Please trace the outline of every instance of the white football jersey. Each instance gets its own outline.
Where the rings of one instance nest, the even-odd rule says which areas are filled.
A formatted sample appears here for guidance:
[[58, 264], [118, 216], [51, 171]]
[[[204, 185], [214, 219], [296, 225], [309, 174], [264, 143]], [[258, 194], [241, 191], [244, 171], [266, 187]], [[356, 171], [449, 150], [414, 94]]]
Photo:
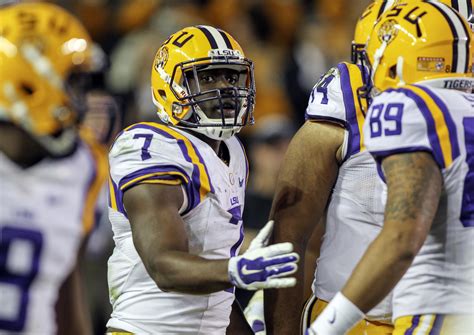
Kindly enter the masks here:
[[388, 155], [401, 152], [425, 151], [431, 153], [441, 170], [444, 181], [439, 207], [427, 238], [411, 266], [394, 290], [394, 319], [403, 316], [423, 314], [474, 314], [474, 95], [452, 90], [431, 88], [421, 85], [411, 85], [401, 88], [388, 90], [376, 97], [371, 105], [364, 128], [366, 147], [376, 157], [381, 158]]
[[44, 159], [35, 165], [25, 169], [18, 166], [8, 159], [4, 154], [0, 153], [0, 323], [0, 334], [18, 332], [24, 334], [56, 334], [56, 318], [55, 307], [60, 287], [75, 266], [80, 245], [85, 235], [92, 228], [94, 220], [95, 201], [107, 175], [107, 166], [105, 152], [81, 143], [75, 153], [68, 157], [59, 159]]
[[110, 201], [109, 216], [114, 233], [115, 249], [108, 263], [109, 293], [113, 311], [107, 326], [137, 333], [170, 334], [224, 334], [227, 327], [234, 297], [233, 289], [204, 295], [194, 295], [162, 291], [149, 276], [133, 244], [131, 228], [122, 200], [123, 195], [126, 190], [140, 183], [181, 184], [186, 198], [180, 211], [188, 237], [189, 252], [207, 259], [225, 259], [237, 254], [243, 239], [242, 217], [248, 165], [242, 145], [235, 136], [220, 144], [228, 146], [230, 161], [227, 166], [209, 145], [187, 132], [155, 123], [138, 123], [127, 128], [117, 138], [110, 152]]
[[[362, 75], [359, 66], [348, 63], [341, 63], [324, 75], [315, 86], [312, 92], [306, 112], [306, 120], [327, 121], [337, 123], [344, 127], [346, 131], [345, 142], [343, 148], [343, 162], [340, 166], [337, 179], [332, 193], [327, 211], [326, 228], [317, 264], [313, 286], [313, 292], [319, 299], [330, 301], [342, 288], [369, 245], [381, 230], [383, 222], [383, 205], [381, 201], [383, 186], [377, 175], [375, 162], [363, 145], [364, 135], [362, 129], [365, 118], [357, 99], [357, 89], [362, 86]], [[381, 320], [390, 320], [391, 314], [390, 296], [367, 314], [368, 319]]]

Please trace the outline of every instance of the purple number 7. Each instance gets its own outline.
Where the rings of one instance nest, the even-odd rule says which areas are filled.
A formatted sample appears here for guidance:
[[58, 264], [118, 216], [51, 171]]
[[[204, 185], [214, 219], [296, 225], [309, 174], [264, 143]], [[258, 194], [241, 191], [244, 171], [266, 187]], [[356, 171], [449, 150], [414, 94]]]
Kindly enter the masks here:
[[145, 139], [144, 142], [143, 146], [141, 150], [142, 151], [141, 156], [142, 160], [147, 160], [151, 158], [151, 156], [148, 150], [150, 146], [153, 135], [151, 134], [135, 134], [133, 138], [136, 139], [143, 138]]

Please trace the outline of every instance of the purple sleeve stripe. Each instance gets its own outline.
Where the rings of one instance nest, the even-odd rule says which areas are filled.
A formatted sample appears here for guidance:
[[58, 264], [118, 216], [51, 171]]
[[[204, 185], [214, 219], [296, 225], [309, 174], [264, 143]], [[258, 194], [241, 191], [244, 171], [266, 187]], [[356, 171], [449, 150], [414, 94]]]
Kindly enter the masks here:
[[386, 184], [386, 181], [381, 164], [379, 160], [377, 160], [376, 163], [376, 167], [377, 173], [382, 181]]
[[437, 163], [441, 168], [445, 168], [445, 162], [438, 135], [436, 129], [435, 122], [431, 113], [425, 101], [421, 97], [411, 90], [406, 88], [401, 88], [397, 89], [389, 89], [385, 91], [389, 93], [392, 92], [401, 92], [414, 101], [425, 119], [427, 125], [428, 131], [428, 136], [434, 157]]
[[328, 122], [335, 123], [342, 126], [348, 130], [350, 131], [350, 127], [348, 123], [344, 120], [332, 117], [319, 115], [308, 115], [307, 113], [306, 121], [326, 121]]
[[346, 121], [348, 125], [349, 135], [349, 139], [350, 147], [348, 150], [347, 155], [344, 159], [348, 158], [348, 156], [358, 153], [361, 149], [360, 145], [361, 135], [359, 131], [359, 128], [357, 119], [356, 110], [349, 71], [346, 64], [342, 63], [338, 63], [338, 68], [340, 72], [341, 89], [342, 89], [344, 105], [346, 113]]
[[370, 151], [370, 152], [375, 159], [380, 161], [381, 159], [394, 154], [403, 153], [423, 152], [427, 152], [433, 154], [433, 152], [431, 148], [422, 146], [410, 146], [412, 147], [407, 147], [394, 149], [390, 150], [386, 150]]
[[[192, 142], [188, 140], [191, 145], [192, 153], [190, 153], [183, 139], [177, 137], [172, 133], [176, 133], [185, 138], [185, 137], [166, 126], [165, 126], [149, 122], [147, 123], [140, 123], [130, 126], [125, 130], [142, 129], [147, 129], [167, 138], [176, 140], [182, 154], [185, 160], [193, 165], [193, 171], [190, 179], [193, 186], [189, 189], [193, 191], [188, 196], [188, 206], [184, 212], [187, 213], [199, 204], [203, 195], [208, 192], [214, 192], [214, 188], [210, 181], [209, 175], [207, 169], [201, 156], [197, 149]], [[204, 170], [207, 175], [201, 177], [201, 172], [199, 168], [199, 164], [203, 166]], [[196, 163], [190, 156], [195, 156], [199, 159]]]
[[449, 137], [452, 149], [452, 160], [454, 161], [460, 155], [459, 142], [458, 144], [457, 130], [456, 126], [446, 105], [433, 91], [426, 87], [417, 85], [412, 85], [417, 87], [427, 93], [438, 107], [441, 111], [443, 115], [445, 123], [449, 133]]
[[184, 185], [188, 201], [188, 206], [184, 213], [187, 213], [190, 209], [189, 204], [195, 202], [196, 193], [194, 189], [189, 183], [190, 179], [187, 173], [180, 167], [169, 165], [162, 165], [160, 166], [151, 166], [134, 172], [122, 178], [119, 184], [120, 192], [120, 203], [122, 198], [123, 192], [135, 185], [145, 181], [146, 180], [175, 180], [179, 179]]
[[426, 152], [430, 153], [434, 156], [432, 151], [431, 148], [419, 146], [412, 146], [414, 147], [399, 148], [391, 150], [371, 151], [370, 152], [375, 159], [377, 168], [377, 173], [384, 183], [386, 183], [385, 176], [384, 176], [382, 168], [381, 163], [382, 158], [384, 158], [388, 156], [400, 153], [422, 152]]
[[152, 178], [156, 179], [161, 177], [163, 179], [170, 177], [174, 179], [180, 179], [184, 183], [189, 183], [189, 178], [184, 170], [176, 166], [166, 165], [152, 166], [142, 169], [136, 171], [122, 178], [119, 183], [119, 189], [123, 192], [140, 182], [147, 179]]
[[111, 187], [109, 185], [109, 195], [111, 202], [111, 208], [112, 208], [123, 214], [127, 216], [125, 209], [123, 205], [122, 197], [123, 193], [119, 190], [116, 184], [112, 179], [110, 176], [109, 179]]

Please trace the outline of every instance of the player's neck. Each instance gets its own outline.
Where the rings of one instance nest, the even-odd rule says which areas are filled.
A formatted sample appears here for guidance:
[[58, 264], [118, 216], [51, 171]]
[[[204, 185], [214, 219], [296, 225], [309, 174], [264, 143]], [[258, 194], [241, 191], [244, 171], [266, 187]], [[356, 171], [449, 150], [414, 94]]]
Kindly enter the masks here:
[[23, 168], [27, 168], [36, 164], [46, 157], [48, 156], [47, 152], [24, 131], [10, 124], [0, 123], [0, 151], [6, 155], [13, 163]]
[[217, 154], [219, 153], [220, 145], [222, 141], [220, 140], [215, 140], [208, 137], [203, 134], [196, 132], [191, 132], [189, 133], [198, 138], [202, 141], [209, 145], [216, 153]]

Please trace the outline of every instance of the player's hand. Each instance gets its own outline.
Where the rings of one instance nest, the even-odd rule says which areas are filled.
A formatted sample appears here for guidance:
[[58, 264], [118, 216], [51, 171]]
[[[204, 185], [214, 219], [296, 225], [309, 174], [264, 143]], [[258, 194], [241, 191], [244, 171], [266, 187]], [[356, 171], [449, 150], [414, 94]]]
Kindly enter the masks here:
[[250, 300], [247, 306], [244, 311], [244, 314], [247, 321], [256, 335], [266, 335], [264, 317], [264, 300], [263, 290], [257, 290], [253, 296]]
[[231, 283], [237, 287], [249, 290], [254, 290], [270, 288], [278, 288], [293, 287], [296, 283], [296, 278], [292, 277], [282, 278], [296, 272], [299, 258], [298, 254], [294, 252], [292, 243], [287, 242], [272, 245], [267, 247], [261, 247], [246, 251], [243, 255], [230, 258], [228, 265], [228, 272]]
[[261, 248], [267, 246], [271, 235], [273, 231], [274, 224], [274, 220], [269, 220], [266, 224], [258, 233], [256, 237], [251, 241], [247, 250], [248, 251], [254, 250], [258, 248]]

